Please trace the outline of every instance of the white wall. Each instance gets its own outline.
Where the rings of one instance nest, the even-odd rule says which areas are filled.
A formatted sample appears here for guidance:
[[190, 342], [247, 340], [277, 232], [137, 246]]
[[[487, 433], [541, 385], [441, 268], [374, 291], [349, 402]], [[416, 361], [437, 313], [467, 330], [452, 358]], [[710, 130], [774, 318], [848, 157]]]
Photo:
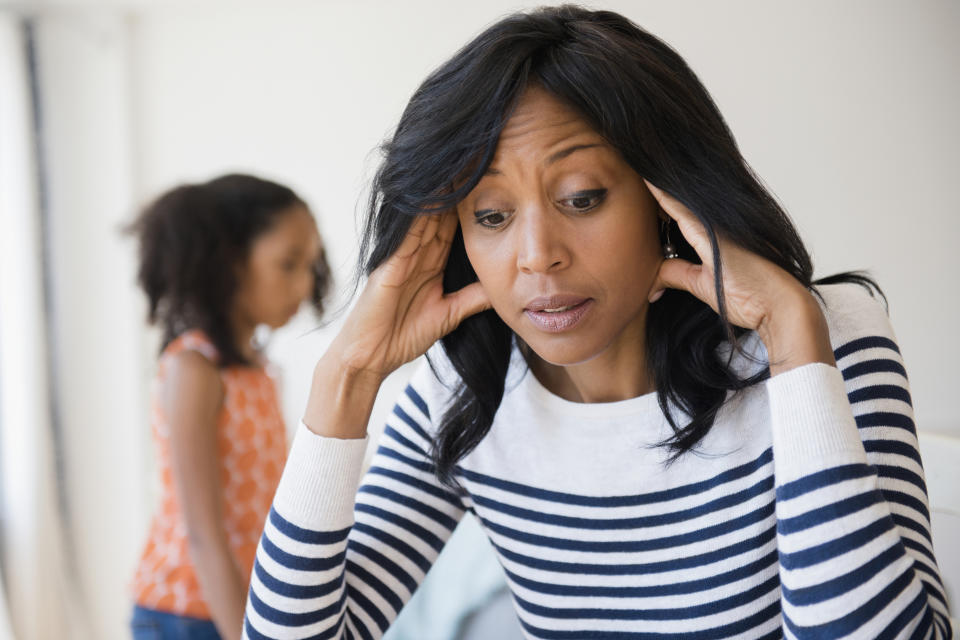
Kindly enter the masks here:
[[[760, 0], [729, 2], [635, 2], [606, 2], [668, 41], [683, 54], [714, 96], [752, 165], [788, 208], [812, 251], [819, 276], [856, 268], [870, 268], [889, 294], [892, 316], [911, 377], [918, 422], [927, 429], [960, 432], [949, 398], [954, 383], [945, 366], [960, 359], [960, 341], [954, 328], [960, 309], [959, 267], [952, 251], [960, 237], [957, 212], [960, 128], [959, 44], [960, 6], [954, 2], [835, 2], [773, 3]], [[481, 3], [282, 3], [271, 8], [148, 9], [141, 13], [135, 29], [137, 118], [144, 193], [232, 168], [264, 172], [293, 183], [315, 207], [337, 268], [350, 268], [355, 244], [354, 210], [376, 156], [370, 152], [395, 123], [407, 98], [429, 70], [440, 63], [483, 26], [518, 6], [518, 2], [489, 1]], [[294, 408], [305, 391], [302, 384], [290, 398]]]
[[[205, 179], [231, 169], [255, 172], [291, 184], [314, 207], [340, 284], [349, 284], [357, 239], [356, 212], [377, 157], [373, 150], [395, 124], [409, 95], [426, 74], [485, 25], [522, 4], [500, 0], [468, 3], [435, 2], [124, 2], [86, 3], [76, 0], [47, 10], [50, 56], [61, 124], [50, 132], [74, 147], [54, 163], [63, 190], [54, 203], [63, 216], [62, 244], [77, 292], [60, 292], [77, 321], [61, 335], [69, 349], [61, 379], [70, 385], [72, 442], [86, 459], [110, 466], [112, 484], [101, 469], [78, 481], [79, 507], [103, 518], [81, 538], [85, 575], [95, 594], [99, 638], [121, 637], [129, 604], [122, 595], [145, 524], [145, 509], [137, 501], [153, 482], [144, 469], [145, 443], [129, 433], [147, 427], [136, 424], [149, 360], [138, 361], [141, 340], [129, 323], [143, 308], [131, 292], [132, 270], [127, 247], [109, 229], [139, 203], [180, 181]], [[952, 365], [960, 360], [958, 266], [953, 249], [960, 237], [956, 203], [960, 194], [960, 85], [955, 81], [960, 64], [960, 4], [949, 1], [817, 0], [795, 3], [742, 0], [720, 3], [633, 0], [597, 4], [620, 11], [672, 44], [687, 60], [716, 99], [752, 165], [789, 209], [814, 255], [818, 276], [853, 268], [870, 268], [884, 287], [911, 378], [919, 426], [960, 435], [960, 424], [949, 401], [953, 391]], [[270, 350], [285, 370], [284, 410], [293, 425], [304, 405], [311, 370], [337, 325], [315, 331], [309, 318], [275, 335]], [[108, 21], [100, 47], [115, 46], [113, 63], [98, 59], [91, 45], [79, 46], [74, 35], [92, 15]], [[126, 354], [99, 350], [111, 336], [125, 344]], [[126, 459], [109, 458], [106, 442], [121, 447]], [[78, 64], [87, 69], [89, 83], [77, 79]], [[115, 408], [104, 398], [129, 397]]]

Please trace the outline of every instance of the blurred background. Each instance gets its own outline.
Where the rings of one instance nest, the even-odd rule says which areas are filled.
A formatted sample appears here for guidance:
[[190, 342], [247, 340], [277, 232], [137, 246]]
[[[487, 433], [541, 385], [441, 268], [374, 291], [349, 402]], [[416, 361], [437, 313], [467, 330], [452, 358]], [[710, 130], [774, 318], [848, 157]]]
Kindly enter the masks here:
[[[481, 29], [508, 12], [540, 3], [411, 1], [80, 0], [0, 2], [0, 567], [0, 638], [124, 638], [131, 604], [127, 584], [143, 543], [156, 489], [147, 407], [159, 336], [145, 326], [145, 302], [135, 286], [134, 243], [118, 231], [148, 199], [180, 182], [205, 180], [230, 170], [253, 173], [291, 185], [313, 208], [344, 303], [348, 302], [365, 189], [379, 158], [377, 146], [390, 132], [419, 81]], [[884, 289], [910, 377], [918, 426], [929, 432], [960, 438], [960, 419], [952, 402], [960, 359], [958, 263], [960, 180], [960, 4], [954, 0], [659, 1], [633, 0], [591, 4], [621, 12], [671, 44], [684, 56], [713, 95], [751, 165], [786, 206], [812, 253], [818, 277], [849, 269], [869, 269]], [[306, 314], [268, 338], [268, 353], [283, 371], [282, 402], [289, 430], [296, 425], [305, 402], [312, 369], [344, 317], [331, 315], [323, 326]], [[379, 399], [370, 430], [377, 428], [411, 368], [395, 373]], [[451, 589], [441, 607], [449, 613], [480, 596]], [[960, 533], [934, 533], [943, 567], [948, 538]], [[469, 543], [455, 553], [483, 553]]]

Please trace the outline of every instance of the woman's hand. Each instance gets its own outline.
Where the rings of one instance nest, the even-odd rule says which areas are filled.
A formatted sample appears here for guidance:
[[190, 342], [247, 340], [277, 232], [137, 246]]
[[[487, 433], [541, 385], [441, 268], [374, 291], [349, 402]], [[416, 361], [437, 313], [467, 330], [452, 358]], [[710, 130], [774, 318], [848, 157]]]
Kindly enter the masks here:
[[[722, 267], [722, 276], [727, 318], [733, 324], [757, 332], [767, 348], [773, 374], [811, 362], [834, 363], [827, 325], [819, 306], [809, 291], [790, 274], [774, 263], [737, 245], [718, 234], [718, 243]], [[666, 288], [686, 290], [719, 313], [714, 278], [714, 253], [705, 227], [689, 209], [672, 196], [645, 180], [647, 186], [667, 215], [677, 222], [680, 232], [697, 253], [703, 264], [699, 265], [677, 258], [664, 260], [650, 292], [649, 300], [654, 303]]]
[[415, 220], [397, 251], [373, 272], [333, 346], [343, 365], [355, 372], [383, 378], [403, 364], [421, 355], [435, 342], [458, 326], [463, 319], [490, 307], [490, 303], [480, 284], [474, 283], [445, 296], [442, 287], [443, 273], [458, 223], [456, 213], [447, 211], [433, 215], [422, 215]]
[[363, 438], [381, 382], [395, 369], [423, 354], [432, 344], [457, 327], [463, 319], [490, 307], [490, 303], [480, 284], [473, 283], [456, 292], [444, 295], [442, 287], [443, 273], [458, 223], [457, 216], [449, 211], [441, 214], [421, 216], [414, 221], [399, 248], [373, 272], [339, 334], [316, 366], [303, 420], [308, 429], [321, 436], [343, 439]]

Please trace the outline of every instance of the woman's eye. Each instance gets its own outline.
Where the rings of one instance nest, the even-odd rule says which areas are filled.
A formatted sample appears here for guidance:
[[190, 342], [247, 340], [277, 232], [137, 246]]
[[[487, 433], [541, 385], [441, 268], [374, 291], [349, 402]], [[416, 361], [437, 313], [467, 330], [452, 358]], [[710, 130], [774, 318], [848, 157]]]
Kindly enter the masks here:
[[582, 191], [560, 200], [561, 205], [568, 208], [583, 212], [593, 209], [601, 203], [606, 194], [606, 189], [596, 189], [594, 190]]
[[489, 228], [497, 228], [501, 226], [506, 222], [507, 218], [506, 214], [503, 212], [495, 210], [485, 210], [475, 212], [476, 223]]

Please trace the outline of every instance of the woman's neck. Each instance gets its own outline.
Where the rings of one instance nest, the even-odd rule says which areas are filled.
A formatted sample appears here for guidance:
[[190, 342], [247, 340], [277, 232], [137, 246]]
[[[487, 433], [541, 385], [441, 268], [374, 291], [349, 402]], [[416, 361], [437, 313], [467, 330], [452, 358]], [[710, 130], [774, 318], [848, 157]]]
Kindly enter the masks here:
[[644, 395], [656, 390], [652, 374], [648, 371], [644, 349], [635, 345], [623, 346], [612, 345], [600, 354], [585, 362], [562, 366], [549, 363], [538, 356], [523, 344], [522, 352], [532, 372], [541, 384], [552, 393], [569, 401], [585, 403], [614, 402]]

